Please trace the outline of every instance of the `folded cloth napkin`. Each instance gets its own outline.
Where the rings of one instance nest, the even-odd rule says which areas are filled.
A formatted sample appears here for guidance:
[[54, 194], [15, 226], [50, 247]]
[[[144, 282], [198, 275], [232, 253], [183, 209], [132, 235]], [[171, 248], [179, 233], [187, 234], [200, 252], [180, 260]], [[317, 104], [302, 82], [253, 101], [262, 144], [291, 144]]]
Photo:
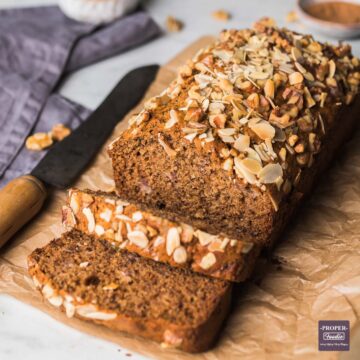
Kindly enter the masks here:
[[52, 92], [59, 83], [63, 74], [69, 72], [139, 45], [159, 35], [161, 31], [157, 24], [143, 10], [138, 10], [131, 14], [103, 27], [80, 23], [68, 18], [55, 6], [34, 8], [23, 8], [0, 11], [0, 177], [0, 188], [14, 177], [31, 171], [47, 152], [30, 152], [24, 148], [24, 143], [30, 132], [49, 131], [54, 123], [62, 123], [72, 128], [76, 127], [90, 114], [89, 110]]

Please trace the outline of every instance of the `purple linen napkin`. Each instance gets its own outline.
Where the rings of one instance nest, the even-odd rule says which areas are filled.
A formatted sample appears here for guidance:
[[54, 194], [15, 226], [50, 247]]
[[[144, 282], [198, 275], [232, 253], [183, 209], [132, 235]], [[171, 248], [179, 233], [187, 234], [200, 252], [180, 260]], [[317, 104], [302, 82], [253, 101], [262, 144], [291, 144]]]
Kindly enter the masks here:
[[30, 132], [49, 131], [54, 123], [62, 123], [74, 128], [90, 114], [89, 110], [62, 97], [58, 94], [51, 93], [61, 80], [61, 76], [65, 73], [82, 67], [139, 45], [159, 35], [160, 29], [147, 13], [139, 10], [106, 26], [97, 28], [92, 25], [79, 23], [66, 17], [56, 6], [47, 7], [6, 10], [0, 11], [0, 151], [0, 188], [14, 177], [31, 171], [44, 155], [45, 151], [38, 153], [28, 151], [24, 147], [25, 141]]

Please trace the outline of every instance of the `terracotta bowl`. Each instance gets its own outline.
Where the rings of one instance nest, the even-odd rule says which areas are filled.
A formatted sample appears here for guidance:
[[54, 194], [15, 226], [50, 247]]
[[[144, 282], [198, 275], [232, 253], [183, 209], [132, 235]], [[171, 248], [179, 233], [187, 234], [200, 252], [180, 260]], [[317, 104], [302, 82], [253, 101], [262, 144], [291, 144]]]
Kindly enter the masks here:
[[[297, 0], [297, 11], [302, 22], [310, 29], [314, 31], [325, 35], [329, 37], [340, 39], [345, 39], [359, 37], [360, 35], [360, 23], [348, 24], [342, 24], [329, 21], [322, 20], [316, 17], [312, 16], [305, 11], [306, 7], [312, 4], [320, 3], [325, 2], [331, 2], [331, 0]], [[360, 0], [334, 0], [334, 2], [343, 2], [352, 3], [360, 5]]]

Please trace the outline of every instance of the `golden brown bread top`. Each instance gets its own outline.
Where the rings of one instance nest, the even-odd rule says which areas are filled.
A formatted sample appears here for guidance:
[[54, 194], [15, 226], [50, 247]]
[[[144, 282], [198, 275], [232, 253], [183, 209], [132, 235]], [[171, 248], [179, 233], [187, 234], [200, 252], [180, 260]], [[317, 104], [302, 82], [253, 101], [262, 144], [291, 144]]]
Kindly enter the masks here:
[[[223, 169], [236, 180], [252, 184], [263, 191], [268, 191], [275, 209], [283, 195], [288, 194], [301, 177], [302, 168], [311, 167], [321, 147], [322, 138], [331, 126], [340, 105], [350, 104], [357, 93], [360, 78], [358, 58], [352, 56], [350, 46], [342, 44], [334, 46], [317, 42], [309, 35], [303, 35], [275, 27], [267, 20], [256, 24], [253, 29], [223, 31], [216, 43], [198, 52], [195, 57], [180, 69], [178, 76], [162, 94], [149, 100], [141, 113], [133, 116], [130, 121], [131, 126], [122, 136], [128, 139], [141, 134], [142, 127], [153, 120], [159, 128], [156, 135], [159, 143], [168, 157], [175, 157], [182, 147], [195, 145], [198, 149], [215, 150], [216, 156], [221, 160]], [[183, 135], [183, 142], [171, 143], [172, 135], [180, 130]]]

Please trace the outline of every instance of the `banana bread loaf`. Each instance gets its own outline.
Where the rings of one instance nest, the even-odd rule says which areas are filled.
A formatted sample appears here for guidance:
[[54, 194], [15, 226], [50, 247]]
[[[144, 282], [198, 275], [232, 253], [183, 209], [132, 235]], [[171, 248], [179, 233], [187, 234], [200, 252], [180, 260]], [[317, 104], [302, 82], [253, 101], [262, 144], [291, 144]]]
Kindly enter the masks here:
[[191, 352], [205, 351], [213, 343], [228, 311], [231, 291], [231, 283], [194, 273], [187, 269], [173, 268], [165, 264], [146, 259], [125, 251], [118, 251], [107, 241], [89, 236], [74, 230], [54, 240], [41, 249], [36, 249], [28, 258], [29, 272], [38, 288], [51, 304], [64, 310], [69, 317], [73, 316], [107, 326], [112, 329], [126, 332], [160, 342], [165, 346], [174, 347]]
[[226, 233], [229, 237], [259, 244], [267, 244], [276, 238], [303, 196], [308, 193], [318, 174], [329, 164], [340, 145], [351, 132], [359, 114], [358, 88], [360, 76], [358, 59], [352, 56], [350, 46], [342, 44], [335, 46], [319, 43], [311, 37], [275, 27], [264, 21], [256, 24], [253, 29], [223, 31], [216, 43], [198, 52], [195, 57], [180, 69], [178, 76], [162, 94], [147, 101], [143, 110], [131, 118], [129, 128], [110, 144], [108, 151], [112, 161], [117, 191], [121, 198], [148, 208], [157, 215], [189, 224], [213, 234]]
[[153, 215], [119, 199], [114, 193], [96, 192], [86, 190], [70, 189], [67, 204], [63, 209], [63, 221], [67, 229], [75, 228], [85, 233], [108, 240], [114, 245], [148, 258], [175, 266], [190, 268], [195, 271], [226, 280], [235, 281], [244, 281], [251, 273], [256, 259], [260, 251], [259, 246], [232, 239], [221, 235], [215, 236], [193, 228], [189, 225], [173, 222]]

